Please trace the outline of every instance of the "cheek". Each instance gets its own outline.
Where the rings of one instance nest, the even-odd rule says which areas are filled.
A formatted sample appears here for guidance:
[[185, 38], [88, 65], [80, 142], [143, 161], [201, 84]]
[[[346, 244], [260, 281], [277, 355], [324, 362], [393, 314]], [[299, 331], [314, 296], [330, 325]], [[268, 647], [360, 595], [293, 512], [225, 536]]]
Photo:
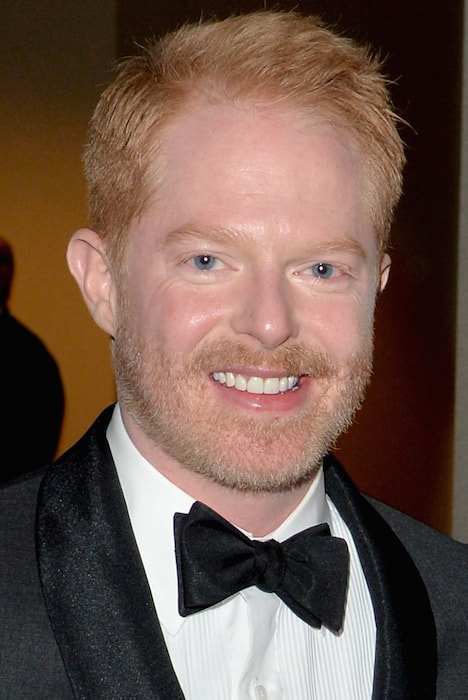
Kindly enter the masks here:
[[328, 352], [337, 360], [345, 360], [354, 352], [359, 350], [364, 342], [371, 338], [373, 333], [373, 317], [374, 305], [372, 300], [367, 301], [352, 297], [324, 300], [311, 316], [305, 320], [303, 338], [306, 343], [313, 345], [318, 343], [324, 350]]
[[191, 351], [201, 342], [216, 328], [220, 325], [227, 314], [226, 306], [213, 294], [201, 293], [195, 290], [185, 291], [174, 289], [156, 294], [150, 302], [146, 304], [146, 333], [153, 335], [161, 343], [174, 351]]

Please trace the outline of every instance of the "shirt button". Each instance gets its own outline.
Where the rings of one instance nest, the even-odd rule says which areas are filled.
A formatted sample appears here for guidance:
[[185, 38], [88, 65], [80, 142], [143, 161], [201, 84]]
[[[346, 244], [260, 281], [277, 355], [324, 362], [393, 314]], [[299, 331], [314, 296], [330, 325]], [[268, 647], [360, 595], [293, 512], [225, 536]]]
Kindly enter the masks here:
[[255, 696], [256, 700], [267, 700], [268, 696], [268, 694], [264, 686], [258, 684], [255, 688]]

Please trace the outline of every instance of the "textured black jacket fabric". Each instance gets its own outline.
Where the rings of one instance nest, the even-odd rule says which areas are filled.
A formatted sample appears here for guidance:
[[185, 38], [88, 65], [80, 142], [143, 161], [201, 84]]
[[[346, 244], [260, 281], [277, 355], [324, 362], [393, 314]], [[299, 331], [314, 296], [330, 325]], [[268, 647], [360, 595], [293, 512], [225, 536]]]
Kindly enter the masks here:
[[[54, 465], [0, 491], [0, 700], [65, 700], [75, 698], [94, 700], [183, 700], [183, 695], [170, 663], [105, 435], [110, 413], [108, 409], [78, 443]], [[468, 698], [468, 548], [392, 509], [362, 497], [332, 456], [324, 464], [327, 491], [351, 530], [368, 582], [377, 622], [377, 645], [373, 699], [378, 700], [460, 700]]]

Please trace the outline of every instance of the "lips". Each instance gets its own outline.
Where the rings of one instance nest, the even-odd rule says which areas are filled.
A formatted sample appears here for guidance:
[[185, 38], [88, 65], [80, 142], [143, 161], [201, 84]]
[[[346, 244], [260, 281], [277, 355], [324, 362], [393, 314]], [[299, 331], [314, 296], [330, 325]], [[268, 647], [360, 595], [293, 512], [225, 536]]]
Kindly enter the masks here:
[[264, 378], [256, 376], [245, 376], [241, 374], [236, 374], [232, 372], [214, 372], [211, 376], [217, 382], [230, 388], [254, 394], [261, 394], [274, 395], [284, 393], [295, 389], [298, 385], [298, 376], [268, 377]]

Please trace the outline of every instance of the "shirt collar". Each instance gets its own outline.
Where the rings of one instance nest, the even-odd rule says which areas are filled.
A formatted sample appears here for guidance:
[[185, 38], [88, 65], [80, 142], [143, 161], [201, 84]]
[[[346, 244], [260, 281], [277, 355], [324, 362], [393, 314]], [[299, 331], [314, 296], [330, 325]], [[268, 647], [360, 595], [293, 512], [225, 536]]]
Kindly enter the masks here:
[[[174, 548], [173, 517], [175, 512], [188, 513], [195, 500], [166, 478], [138, 452], [125, 429], [118, 404], [107, 429], [107, 437], [127, 506], [132, 526], [160, 622], [167, 632], [172, 635], [177, 634], [184, 622], [178, 611], [177, 575]], [[300, 531], [323, 522], [331, 523], [331, 517], [325, 495], [323, 472], [320, 470], [304, 497], [297, 507], [279, 527], [261, 539], [273, 539], [283, 541]]]

